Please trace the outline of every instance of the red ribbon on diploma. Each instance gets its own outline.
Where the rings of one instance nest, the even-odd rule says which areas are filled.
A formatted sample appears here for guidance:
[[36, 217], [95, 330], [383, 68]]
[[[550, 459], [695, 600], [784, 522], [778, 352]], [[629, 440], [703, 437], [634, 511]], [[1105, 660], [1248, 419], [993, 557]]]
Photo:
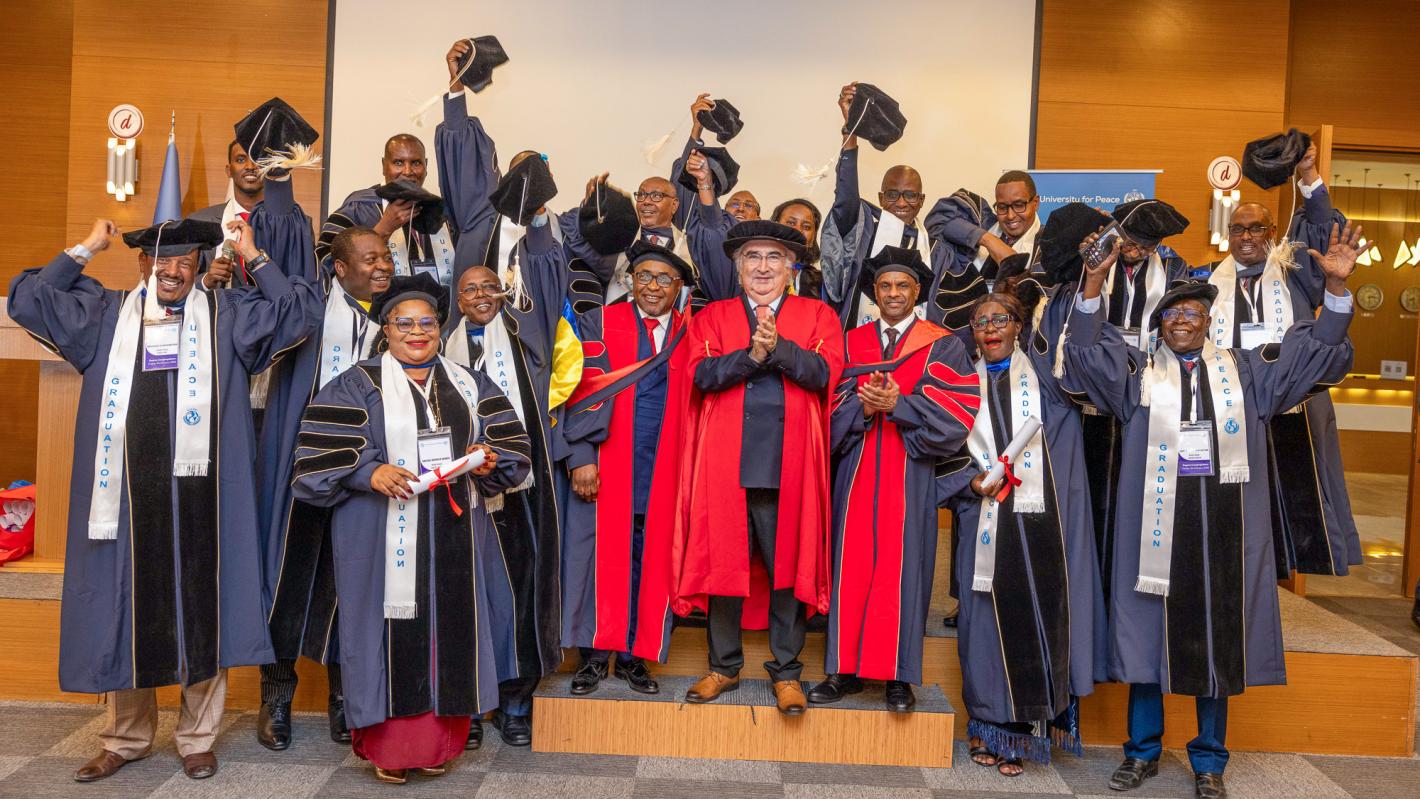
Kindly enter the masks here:
[[1002, 486], [995, 497], [995, 501], [999, 503], [1003, 501], [1009, 494], [1012, 488], [1021, 485], [1022, 481], [1014, 475], [1013, 469], [1011, 464], [1006, 456], [1003, 454], [997, 458], [1003, 465], [1005, 470], [1005, 474]]
[[452, 487], [442, 466], [434, 469], [435, 479], [430, 486], [431, 492], [441, 486], [445, 488], [448, 501], [452, 511], [454, 512], [456, 516], [461, 516], [463, 512], [462, 508], [458, 505], [452, 495]]

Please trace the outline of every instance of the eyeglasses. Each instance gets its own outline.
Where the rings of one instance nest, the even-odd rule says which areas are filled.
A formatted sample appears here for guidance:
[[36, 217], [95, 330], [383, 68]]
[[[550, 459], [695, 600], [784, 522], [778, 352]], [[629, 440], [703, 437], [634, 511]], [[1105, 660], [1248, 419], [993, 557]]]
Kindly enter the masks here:
[[993, 205], [993, 209], [997, 215], [1003, 216], [1010, 212], [1014, 212], [1018, 215], [1023, 215], [1030, 205], [1037, 198], [1033, 197], [1029, 200], [1023, 201], [1018, 200], [1010, 203], [998, 202]]
[[633, 278], [636, 283], [644, 286], [654, 281], [659, 286], [663, 288], [668, 288], [679, 278], [668, 274], [660, 273], [654, 273], [647, 271], [638, 271], [633, 274]]
[[781, 266], [787, 262], [787, 258], [784, 253], [775, 251], [767, 253], [753, 252], [742, 254], [738, 257], [741, 263], [748, 265], [753, 266], [763, 263], [773, 267]]
[[727, 205], [727, 210], [746, 210], [759, 211], [761, 207], [757, 203], [748, 201], [732, 200]]
[[658, 203], [673, 196], [673, 195], [658, 191], [636, 191], [633, 196], [638, 201], [646, 200], [654, 203]]
[[1165, 321], [1172, 321], [1181, 318], [1189, 322], [1197, 322], [1205, 319], [1207, 315], [1203, 312], [1196, 309], [1189, 308], [1185, 309], [1177, 308], [1169, 308], [1161, 312], [1161, 318]]
[[984, 330], [989, 325], [997, 329], [1003, 329], [1016, 319], [1014, 315], [1005, 313], [999, 313], [986, 316], [977, 317], [971, 321], [971, 327], [977, 330]]
[[495, 295], [501, 293], [501, 286], [496, 283], [479, 283], [466, 286], [459, 290], [459, 294], [464, 297], [472, 297], [480, 293], [487, 295]]
[[1121, 250], [1130, 250], [1145, 255], [1152, 255], [1158, 248], [1160, 244], [1145, 245], [1130, 239], [1126, 236], [1121, 236]]
[[1259, 224], [1254, 224], [1250, 226], [1245, 226], [1234, 224], [1228, 226], [1228, 233], [1233, 236], [1240, 236], [1247, 235], [1257, 239], [1270, 233], [1275, 226], [1270, 224], [1265, 225]]
[[915, 203], [925, 199], [925, 194], [915, 191], [908, 190], [904, 191], [892, 190], [881, 192], [883, 201], [890, 204], [896, 202], [900, 199], [910, 203]]
[[418, 319], [417, 320], [409, 317], [397, 317], [391, 320], [395, 327], [400, 333], [407, 334], [413, 331], [416, 324], [423, 332], [430, 333], [437, 333], [439, 330], [439, 321], [434, 317], [425, 316]]

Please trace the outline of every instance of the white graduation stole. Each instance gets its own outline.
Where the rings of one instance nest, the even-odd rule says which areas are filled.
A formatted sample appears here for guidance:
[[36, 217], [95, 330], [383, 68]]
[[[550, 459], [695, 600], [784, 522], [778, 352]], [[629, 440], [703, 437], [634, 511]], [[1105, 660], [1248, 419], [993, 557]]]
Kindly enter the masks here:
[[[1262, 273], [1258, 278], [1261, 288], [1253, 321], [1264, 324], [1271, 342], [1279, 343], [1293, 322], [1293, 309], [1287, 277], [1288, 270], [1295, 266], [1292, 245], [1285, 239], [1270, 248]], [[1242, 341], [1234, 341], [1238, 279], [1236, 262], [1230, 254], [1210, 275], [1208, 282], [1218, 288], [1218, 295], [1211, 307], [1211, 338], [1214, 346], [1222, 348], [1241, 346]]]
[[[447, 224], [440, 226], [439, 230], [430, 236], [434, 259], [434, 275], [443, 286], [448, 286], [452, 282], [454, 258], [454, 250]], [[402, 225], [391, 234], [388, 243], [394, 268], [394, 274], [407, 276], [414, 273], [409, 257], [409, 247], [405, 230]], [[381, 209], [387, 208], [389, 201], [382, 200]]]
[[[1156, 332], [1153, 328], [1149, 328], [1149, 321], [1155, 309], [1167, 290], [1168, 278], [1161, 257], [1156, 251], [1150, 255], [1146, 263], [1141, 268], [1145, 270], [1145, 302], [1141, 317], [1141, 336], [1147, 333], [1149, 337], [1140, 341], [1139, 349], [1151, 352]], [[1123, 271], [1123, 266], [1117, 262], [1109, 271], [1104, 290], [1101, 295], [1106, 316], [1108, 316], [1114, 283], [1117, 275], [1126, 281], [1125, 316], [1127, 320], [1134, 301], [1134, 286], [1127, 276], [1119, 274]]]
[[361, 313], [351, 306], [340, 282], [332, 279], [326, 306], [320, 343], [321, 349], [318, 379], [318, 388], [322, 388], [328, 383], [351, 366], [370, 355], [371, 345], [376, 337], [370, 335], [371, 321], [366, 314]]
[[[1038, 215], [1031, 225], [1011, 247], [1017, 253], [1030, 253], [1034, 251], [1035, 241], [1042, 227]], [[978, 248], [978, 254], [972, 266], [979, 272], [981, 268], [989, 257], [989, 251], [983, 246]], [[999, 237], [1003, 234], [999, 222], [991, 227], [988, 232]]]

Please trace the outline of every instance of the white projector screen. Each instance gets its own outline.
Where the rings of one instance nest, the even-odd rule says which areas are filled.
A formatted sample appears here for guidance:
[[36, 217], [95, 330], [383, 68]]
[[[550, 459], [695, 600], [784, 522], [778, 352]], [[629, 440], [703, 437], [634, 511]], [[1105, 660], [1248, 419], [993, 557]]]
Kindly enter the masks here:
[[[728, 147], [742, 168], [738, 188], [752, 190], [767, 214], [781, 200], [806, 195], [826, 213], [834, 195], [832, 175], [811, 190], [791, 179], [798, 163], [816, 169], [837, 155], [842, 118], [836, 102], [840, 86], [854, 80], [875, 84], [898, 100], [908, 120], [904, 137], [884, 153], [862, 144], [860, 190], [874, 200], [883, 170], [900, 162], [919, 168], [930, 203], [963, 185], [987, 196], [1002, 170], [1028, 167], [1031, 133], [1037, 5], [1035, 0], [905, 0], [887, 5], [845, 0], [721, 0], [711, 3], [676, 0], [338, 0], [334, 5], [328, 131], [328, 210], [337, 207], [348, 193], [381, 182], [379, 159], [388, 136], [410, 131], [424, 140], [432, 162], [427, 187], [437, 191], [432, 133], [443, 112], [436, 105], [417, 128], [410, 114], [447, 85], [446, 51], [460, 37], [495, 34], [511, 57], [481, 94], [469, 94], [469, 108], [497, 143], [500, 169], [521, 149], [546, 152], [560, 192], [550, 206], [559, 211], [579, 203], [588, 177], [609, 170], [613, 184], [632, 192], [645, 176], [667, 175], [690, 130], [688, 108], [699, 91], [726, 98], [740, 110], [746, 126]], [[647, 163], [642, 148], [677, 129], [653, 165]]]

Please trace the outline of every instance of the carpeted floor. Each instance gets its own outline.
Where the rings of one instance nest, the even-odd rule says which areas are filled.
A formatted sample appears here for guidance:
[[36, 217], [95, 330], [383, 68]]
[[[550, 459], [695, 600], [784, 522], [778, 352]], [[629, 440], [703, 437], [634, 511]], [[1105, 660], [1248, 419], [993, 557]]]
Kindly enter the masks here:
[[[1025, 775], [1010, 780], [971, 763], [959, 742], [953, 769], [840, 766], [816, 764], [544, 754], [503, 746], [490, 726], [484, 749], [463, 755], [448, 774], [435, 778], [412, 777], [404, 787], [376, 783], [370, 767], [327, 738], [323, 714], [298, 714], [294, 747], [283, 753], [268, 752], [254, 741], [255, 712], [229, 713], [217, 749], [222, 768], [213, 779], [192, 782], [183, 776], [170, 739], [175, 713], [163, 712], [158, 752], [98, 784], [80, 785], [70, 779], [74, 770], [97, 751], [96, 733], [104, 723], [102, 706], [0, 701], [0, 797], [184, 797], [300, 799], [304, 797], [577, 797], [655, 797], [865, 799], [910, 797], [1026, 799], [1030, 797], [1122, 797], [1108, 790], [1107, 778], [1122, 756], [1116, 747], [1089, 747], [1083, 760], [1061, 754], [1050, 767], [1029, 766]], [[1414, 799], [1420, 795], [1420, 759], [1382, 759], [1284, 754], [1234, 753], [1226, 774], [1232, 799]], [[1408, 622], [1409, 602], [1349, 597], [1314, 600], [1412, 651], [1420, 651], [1420, 634]], [[1128, 795], [1130, 799], [1186, 799], [1193, 795], [1191, 777], [1183, 751], [1168, 752], [1160, 776]]]

